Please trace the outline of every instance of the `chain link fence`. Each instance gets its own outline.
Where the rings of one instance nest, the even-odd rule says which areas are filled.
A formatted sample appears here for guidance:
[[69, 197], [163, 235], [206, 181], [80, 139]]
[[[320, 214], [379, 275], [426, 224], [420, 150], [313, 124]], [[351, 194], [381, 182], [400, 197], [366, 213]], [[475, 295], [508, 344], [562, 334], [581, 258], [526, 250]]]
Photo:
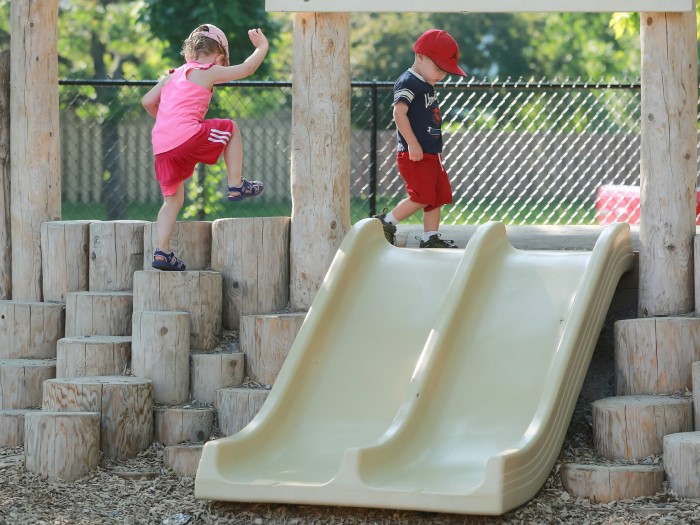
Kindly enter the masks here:
[[[444, 160], [453, 185], [454, 203], [443, 208], [443, 224], [474, 224], [496, 219], [507, 224], [596, 224], [596, 190], [603, 185], [638, 185], [640, 156], [640, 91], [638, 83], [603, 84], [564, 82], [478, 82], [447, 83], [439, 87], [443, 120]], [[154, 177], [150, 138], [153, 120], [141, 107], [140, 100], [155, 81], [97, 81], [65, 80], [60, 82], [63, 219], [154, 219], [163, 200]], [[199, 165], [188, 185], [182, 219], [212, 220], [217, 218], [290, 215], [291, 82], [241, 81], [216, 87], [208, 117], [232, 117], [241, 129], [244, 145], [244, 176], [266, 182], [266, 191], [261, 197], [233, 205], [225, 200], [225, 168], [222, 162], [213, 166]], [[396, 137], [392, 118], [393, 82], [352, 82], [351, 187], [352, 222], [397, 204], [406, 194], [395, 164]]]

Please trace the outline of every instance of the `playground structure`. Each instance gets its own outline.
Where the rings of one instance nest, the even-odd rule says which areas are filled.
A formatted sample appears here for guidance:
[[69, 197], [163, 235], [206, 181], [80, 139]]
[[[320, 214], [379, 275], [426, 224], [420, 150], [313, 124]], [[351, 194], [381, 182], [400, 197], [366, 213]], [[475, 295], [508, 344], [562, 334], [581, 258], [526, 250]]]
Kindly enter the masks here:
[[[215, 351], [218, 340], [206, 339], [222, 327], [241, 330], [241, 345], [248, 345], [259, 374], [274, 380], [277, 370], [264, 370], [265, 362], [282, 363], [289, 345], [272, 351], [261, 346], [268, 340], [293, 338], [307, 309], [326, 316], [330, 306], [313, 302], [350, 226], [348, 201], [349, 69], [349, 16], [314, 0], [267, 0], [269, 10], [294, 11], [294, 60], [292, 164], [293, 217], [204, 224], [179, 223], [178, 232], [185, 253], [202, 262], [183, 275], [163, 275], [142, 269], [152, 225], [135, 221], [60, 223], [56, 26], [57, 0], [36, 4], [13, 2], [11, 43], [8, 104], [5, 99], [5, 144], [9, 135], [11, 173], [5, 156], [0, 175], [0, 240], [13, 248], [10, 266], [4, 249], [0, 264], [1, 322], [0, 399], [3, 439], [23, 440], [27, 467], [42, 475], [75, 478], [94, 466], [96, 449], [115, 457], [129, 457], [148, 445], [153, 437], [172, 446], [165, 454], [170, 466], [192, 476], [202, 447], [177, 447], [177, 442], [206, 442], [214, 410], [188, 410], [171, 404], [184, 402], [188, 394], [216, 403], [220, 425], [227, 435], [241, 430], [258, 410], [268, 391], [221, 387], [242, 382], [244, 353]], [[613, 458], [635, 459], [645, 452], [664, 453], [667, 479], [679, 494], [696, 498], [697, 477], [688, 458], [697, 454], [699, 436], [691, 431], [688, 403], [667, 415], [667, 426], [650, 428], [649, 418], [627, 423], [619, 414], [638, 406], [641, 415], [663, 412], [658, 395], [692, 387], [691, 363], [700, 361], [697, 315], [698, 305], [694, 274], [697, 81], [695, 1], [624, 0], [615, 4], [591, 0], [576, 4], [579, 11], [640, 10], [642, 37], [642, 209], [639, 233], [639, 318], [623, 322], [616, 333], [618, 396], [614, 403], [596, 407], [598, 451]], [[383, 470], [366, 458], [400, 466], [403, 449], [392, 444], [408, 441], [400, 424], [392, 436], [384, 434], [394, 415], [384, 415], [372, 436], [382, 441], [353, 443], [342, 465], [360, 464], [360, 473], [349, 470], [320, 497], [278, 490], [280, 500], [499, 513], [517, 500], [467, 507], [437, 499], [414, 499], [418, 491], [404, 470]], [[634, 485], [639, 470], [615, 471], [567, 464], [565, 485], [576, 495], [602, 501], [653, 493], [658, 489], [659, 469], [648, 473], [653, 482]], [[503, 0], [484, 6], [473, 0], [431, 2], [430, 11], [522, 11], [521, 1]], [[453, 345], [439, 345], [444, 336], [416, 338], [417, 350], [440, 355], [448, 362]], [[397, 419], [413, 426], [422, 413], [396, 392]], [[197, 497], [227, 499], [235, 497], [206, 478], [198, 479]], [[347, 496], [357, 478], [403, 495], [385, 499], [386, 491]], [[417, 382], [397, 381], [396, 388], [416, 388], [430, 371], [415, 357]], [[444, 418], [444, 434], [426, 437], [440, 452], [440, 439], [458, 428], [453, 416]], [[237, 440], [244, 440], [281, 403], [277, 398]], [[558, 1], [541, 0], [527, 4], [532, 11], [562, 10]], [[386, 2], [383, 10], [422, 10], [418, 2]], [[456, 330], [453, 319], [438, 318], [424, 330]], [[447, 258], [456, 269], [460, 255], [407, 253], [427, 260]], [[295, 350], [280, 374], [287, 379], [304, 352]], [[342, 10], [377, 10], [365, 0], [356, 0]], [[86, 439], [65, 442], [57, 438], [66, 427]], [[125, 346], [130, 344], [132, 373], [138, 368], [140, 376], [118, 376], [129, 364]], [[72, 354], [59, 365], [74, 377], [54, 378], [58, 357]], [[632, 444], [621, 452], [606, 445], [615, 438]], [[291, 322], [277, 314], [287, 303], [295, 313]], [[272, 256], [254, 250], [262, 244], [282, 250]], [[172, 389], [163, 381], [162, 368], [178, 380]], [[207, 445], [204, 457], [226, 448], [223, 443]], [[252, 482], [246, 492], [252, 501], [263, 499]], [[576, 369], [579, 385], [586, 361], [585, 354]], [[267, 287], [268, 305], [253, 290]], [[279, 243], [256, 243], [254, 237], [277, 238]], [[235, 458], [226, 456], [223, 466], [236, 470]], [[520, 497], [529, 498], [537, 489], [530, 484]], [[498, 274], [491, 291], [509, 280]], [[154, 347], [174, 352], [153, 358]], [[288, 277], [265, 284], [263, 275]], [[566, 414], [577, 393], [565, 397]], [[40, 406], [41, 413], [27, 416], [28, 407]], [[541, 449], [551, 463], [552, 444]], [[394, 254], [396, 249], [380, 245], [379, 250]], [[313, 456], [299, 470], [315, 465]], [[286, 422], [301, 428], [305, 420]], [[452, 293], [451, 302], [467, 299]], [[213, 254], [226, 254], [215, 264]], [[243, 310], [253, 303], [257, 312]], [[468, 283], [469, 271], [460, 275]]]

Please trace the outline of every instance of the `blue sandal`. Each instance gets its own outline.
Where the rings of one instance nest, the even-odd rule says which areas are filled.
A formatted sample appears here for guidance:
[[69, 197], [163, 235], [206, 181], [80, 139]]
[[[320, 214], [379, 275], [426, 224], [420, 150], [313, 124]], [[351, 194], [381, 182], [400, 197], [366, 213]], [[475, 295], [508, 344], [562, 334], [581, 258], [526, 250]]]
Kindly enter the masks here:
[[[263, 193], [264, 189], [264, 184], [259, 181], [249, 181], [245, 179], [242, 179], [242, 184], [238, 187], [228, 187], [229, 194], [227, 199], [230, 201], [240, 201], [250, 197], [254, 197]], [[230, 192], [235, 192], [239, 195], [232, 196]]]
[[[160, 250], [156, 250], [153, 255], [154, 259], [152, 263], [153, 268], [164, 271], [186, 271], [186, 265], [171, 252], [168, 254]], [[163, 259], [158, 259], [155, 257], [160, 257]]]

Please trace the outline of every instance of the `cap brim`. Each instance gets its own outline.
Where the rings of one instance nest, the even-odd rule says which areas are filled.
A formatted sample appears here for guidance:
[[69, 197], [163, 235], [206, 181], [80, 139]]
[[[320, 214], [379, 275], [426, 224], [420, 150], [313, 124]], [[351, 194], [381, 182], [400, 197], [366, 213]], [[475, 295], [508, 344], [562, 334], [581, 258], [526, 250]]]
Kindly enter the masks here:
[[444, 71], [450, 74], [462, 76], [468, 76], [466, 72], [457, 64], [451, 65], [453, 64], [441, 64], [433, 59], [437, 66]]

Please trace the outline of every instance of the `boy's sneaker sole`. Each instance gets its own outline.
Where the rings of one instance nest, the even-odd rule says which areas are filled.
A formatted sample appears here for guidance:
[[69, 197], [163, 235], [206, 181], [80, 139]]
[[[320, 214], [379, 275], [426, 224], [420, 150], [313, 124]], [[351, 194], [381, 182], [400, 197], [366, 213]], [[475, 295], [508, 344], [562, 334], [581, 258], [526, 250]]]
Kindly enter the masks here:
[[439, 234], [435, 234], [430, 236], [427, 241], [423, 241], [420, 237], [416, 237], [417, 240], [419, 240], [419, 248], [459, 248], [455, 244], [453, 240], [446, 240], [441, 238]]
[[375, 215], [371, 217], [381, 221], [383, 226], [384, 234], [386, 239], [390, 244], [395, 245], [395, 236], [397, 229], [396, 225], [389, 223], [384, 220], [386, 216], [386, 208], [381, 214]]

